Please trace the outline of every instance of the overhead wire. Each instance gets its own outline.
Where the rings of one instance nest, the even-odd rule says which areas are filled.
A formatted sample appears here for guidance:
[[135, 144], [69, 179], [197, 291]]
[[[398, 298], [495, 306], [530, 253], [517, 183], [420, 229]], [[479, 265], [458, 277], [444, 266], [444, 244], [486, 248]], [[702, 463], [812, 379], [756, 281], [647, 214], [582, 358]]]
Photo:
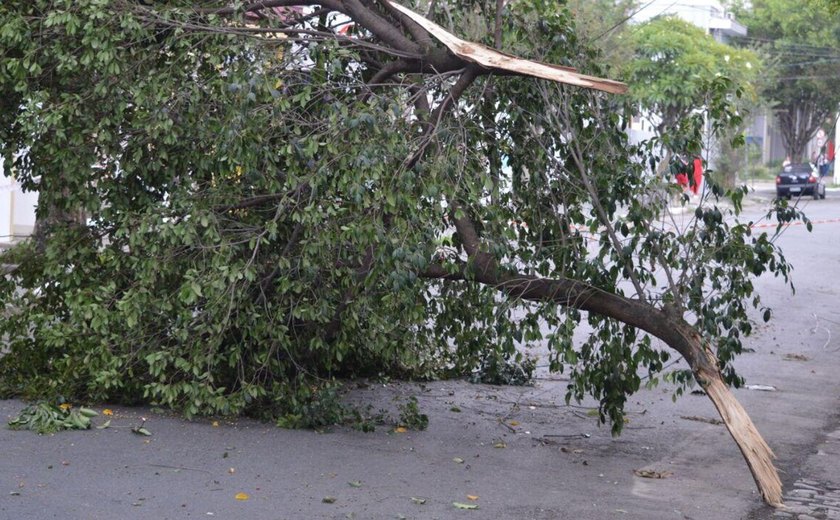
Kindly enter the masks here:
[[[608, 29], [604, 31], [599, 35], [595, 37], [592, 41], [597, 41], [601, 38], [613, 31], [630, 20], [636, 15], [640, 12], [648, 7], [657, 0], [649, 0], [649, 1], [625, 17]], [[676, 4], [676, 0], [663, 10], [663, 12]]]

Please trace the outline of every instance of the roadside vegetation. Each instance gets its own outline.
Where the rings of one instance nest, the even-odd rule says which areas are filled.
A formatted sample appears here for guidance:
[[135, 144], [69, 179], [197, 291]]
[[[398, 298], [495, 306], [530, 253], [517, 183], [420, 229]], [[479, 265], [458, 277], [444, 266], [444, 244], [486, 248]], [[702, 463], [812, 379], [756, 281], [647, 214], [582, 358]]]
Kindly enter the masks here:
[[[683, 386], [698, 383], [721, 412], [768, 502], [779, 503], [780, 487], [769, 449], [727, 387], [743, 381], [731, 366], [757, 316], [771, 318], [751, 281], [766, 272], [787, 280], [791, 268], [769, 233], [758, 233], [738, 218], [745, 189], [710, 183], [703, 200], [680, 222], [661, 201], [681, 191], [661, 168], [665, 152], [698, 149], [708, 121], [719, 138], [743, 122], [735, 101], [747, 93], [740, 76], [721, 74], [699, 80], [653, 142], [629, 145], [625, 128], [637, 108], [620, 82], [608, 80], [597, 50], [577, 37], [571, 12], [556, 2], [416, 2], [409, 11], [387, 2], [331, 0], [209, 6], [180, 0], [151, 3], [123, 0], [11, 1], [0, 4], [0, 44], [7, 52], [0, 74], [0, 143], [22, 186], [40, 191], [37, 235], [0, 258], [18, 267], [0, 281], [0, 297], [7, 315], [0, 325], [10, 351], [0, 360], [0, 396], [152, 404], [176, 409], [188, 416], [248, 414], [298, 428], [341, 422], [345, 416], [333, 403], [338, 381], [359, 377], [440, 378], [495, 371], [493, 380], [519, 381], [529, 373], [522, 352], [539, 341], [550, 349], [550, 370], [569, 374], [567, 401], [592, 396], [599, 402], [598, 417], [618, 434], [624, 423], [624, 405], [646, 378], [657, 382], [676, 355], [691, 367], [666, 376]], [[399, 411], [402, 427], [424, 428], [428, 420], [411, 400]], [[562, 68], [516, 60], [516, 68], [471, 61], [480, 55], [508, 64], [493, 48]], [[782, 202], [767, 217], [780, 225], [802, 216]], [[638, 89], [649, 69], [638, 67], [628, 77]], [[650, 108], [664, 107], [667, 89], [651, 98]], [[575, 342], [574, 331], [585, 324], [593, 333]]]

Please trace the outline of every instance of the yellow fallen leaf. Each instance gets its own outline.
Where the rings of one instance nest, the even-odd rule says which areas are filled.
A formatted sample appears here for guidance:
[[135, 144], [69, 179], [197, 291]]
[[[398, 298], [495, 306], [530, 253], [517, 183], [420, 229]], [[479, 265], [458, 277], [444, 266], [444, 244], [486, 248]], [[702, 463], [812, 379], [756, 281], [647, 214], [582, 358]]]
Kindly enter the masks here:
[[408, 431], [407, 428], [401, 426], [394, 429], [394, 432], [399, 433], [405, 433]]
[[510, 427], [511, 426], [516, 426], [520, 425], [520, 422], [515, 420], [513, 420], [509, 422]]
[[113, 411], [110, 409], [105, 408], [102, 412], [103, 415], [108, 416], [113, 416]]
[[68, 403], [63, 403], [59, 405], [59, 408], [64, 411], [66, 411], [72, 408], [72, 405]]
[[246, 493], [242, 492], [235, 494], [235, 499], [237, 500], [244, 501], [249, 499], [251, 497]]
[[506, 443], [502, 442], [497, 442], [499, 443], [495, 443], [493, 447], [495, 448], [502, 449], [507, 447]]
[[211, 422], [212, 427], [219, 427], [219, 422], [215, 420], [213, 422], [212, 420], [212, 424]]
[[475, 495], [466, 495], [466, 498], [471, 501], [475, 501], [479, 499], [479, 496]]

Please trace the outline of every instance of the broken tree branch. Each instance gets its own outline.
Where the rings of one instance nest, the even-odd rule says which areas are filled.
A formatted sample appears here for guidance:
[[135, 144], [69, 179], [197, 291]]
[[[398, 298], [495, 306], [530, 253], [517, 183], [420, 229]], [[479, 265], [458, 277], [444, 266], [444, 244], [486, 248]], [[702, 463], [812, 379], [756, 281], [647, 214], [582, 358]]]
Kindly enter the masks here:
[[480, 65], [484, 68], [510, 72], [521, 75], [536, 77], [562, 83], [619, 94], [625, 93], [628, 87], [623, 83], [585, 75], [578, 73], [572, 69], [519, 58], [489, 48], [481, 44], [471, 42], [461, 39], [450, 33], [437, 24], [401, 5], [387, 0], [382, 0], [389, 3], [396, 9], [402, 12], [412, 19], [448, 48], [453, 54], [466, 61]]

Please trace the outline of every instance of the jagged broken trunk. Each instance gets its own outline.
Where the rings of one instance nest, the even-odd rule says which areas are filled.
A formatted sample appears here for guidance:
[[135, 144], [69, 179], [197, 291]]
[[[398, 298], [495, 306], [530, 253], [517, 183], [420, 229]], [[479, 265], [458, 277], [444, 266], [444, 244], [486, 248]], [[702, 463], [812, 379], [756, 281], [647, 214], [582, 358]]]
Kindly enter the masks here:
[[567, 279], [548, 279], [501, 270], [493, 256], [482, 250], [479, 236], [473, 223], [467, 217], [455, 218], [456, 228], [471, 259], [463, 277], [494, 287], [512, 297], [536, 301], [549, 301], [609, 317], [638, 328], [660, 339], [677, 352], [687, 361], [696, 379], [713, 403], [745, 459], [763, 499], [771, 506], [778, 507], [782, 505], [782, 485], [773, 462], [775, 455], [757, 429], [747, 413], [729, 389], [723, 378], [714, 355], [705, 345], [699, 333], [683, 319], [681, 314], [668, 307], [661, 309], [648, 302], [633, 299], [597, 288], [577, 280]]

